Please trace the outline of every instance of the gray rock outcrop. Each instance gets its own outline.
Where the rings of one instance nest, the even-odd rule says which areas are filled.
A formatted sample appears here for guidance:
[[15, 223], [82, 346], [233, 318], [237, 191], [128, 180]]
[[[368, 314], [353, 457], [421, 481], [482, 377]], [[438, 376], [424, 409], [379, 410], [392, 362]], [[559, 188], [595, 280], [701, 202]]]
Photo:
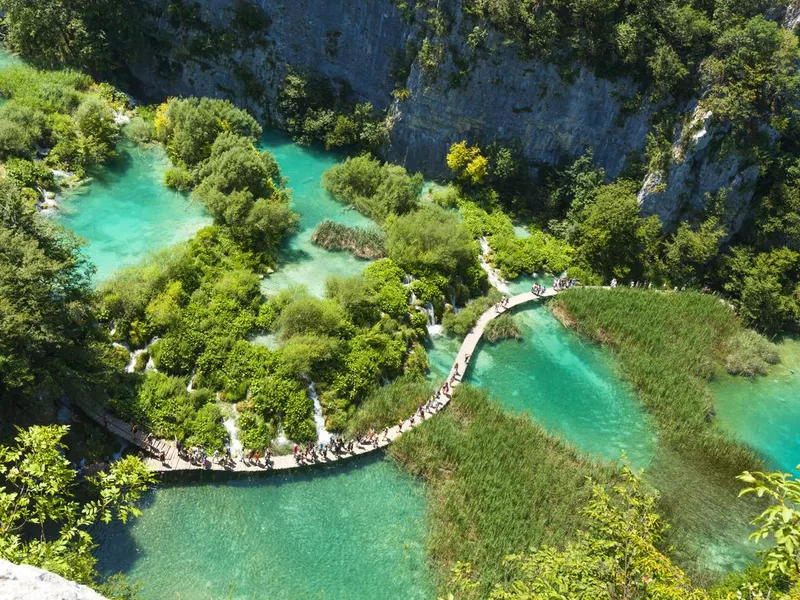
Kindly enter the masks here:
[[[411, 93], [411, 99], [393, 103], [394, 125], [386, 157], [433, 177], [449, 174], [444, 160], [450, 143], [464, 139], [484, 145], [494, 140], [522, 140], [525, 156], [533, 163], [554, 164], [575, 158], [592, 146], [596, 160], [613, 178], [622, 170], [628, 153], [644, 148], [649, 113], [647, 109], [625, 113], [622, 106], [637, 93], [629, 79], [603, 80], [584, 68], [565, 80], [555, 66], [520, 59], [498, 34], [490, 36], [486, 44], [492, 51], [471, 52], [464, 40], [460, 0], [449, 2], [455, 20], [446, 39], [438, 41], [449, 48], [446, 59], [434, 76], [424, 74], [416, 60], [404, 85]], [[395, 66], [419, 32], [390, 0], [355, 2], [343, 0], [254, 0], [271, 20], [258, 44], [210, 59], [191, 56], [180, 58], [175, 50], [181, 43], [181, 31], [170, 26], [166, 0], [150, 0], [158, 16], [153, 28], [167, 33], [173, 49], [168, 55], [141, 61], [132, 69], [148, 94], [162, 98], [168, 95], [197, 95], [231, 97], [263, 119], [281, 122], [275, 106], [278, 89], [289, 65], [299, 70], [310, 69], [351, 90], [355, 98], [385, 110], [392, 102], [392, 92], [398, 84], [393, 77]], [[207, 0], [200, 4], [200, 19], [212, 27], [229, 27], [235, 0]], [[265, 94], [258, 100], [249, 97], [244, 83], [236, 75], [236, 69], [252, 72]], [[457, 57], [470, 59], [469, 75], [454, 85], [453, 78], [462, 67], [455, 64]]]
[[103, 596], [87, 587], [68, 580], [45, 570], [28, 565], [19, 565], [0, 559], [0, 600], [105, 600]]
[[[187, 50], [189, 33], [170, 16], [169, 0], [148, 0], [156, 51], [131, 67], [145, 94], [160, 99], [170, 95], [199, 95], [228, 98], [249, 109], [263, 121], [282, 123], [276, 107], [278, 91], [288, 66], [316, 71], [358, 101], [369, 101], [379, 110], [388, 109], [393, 124], [386, 158], [432, 177], [449, 175], [445, 160], [450, 143], [466, 140], [483, 146], [495, 140], [521, 142], [524, 155], [533, 164], [557, 165], [573, 160], [592, 147], [596, 161], [612, 179], [622, 172], [630, 155], [643, 153], [653, 107], [627, 78], [603, 79], [584, 67], [565, 74], [554, 65], [524, 59], [496, 33], [489, 32], [482, 48], [470, 48], [465, 39], [474, 24], [466, 22], [460, 0], [441, 0], [452, 18], [448, 32], [433, 41], [445, 49], [443, 65], [426, 73], [418, 58], [409, 63], [404, 81], [397, 81], [398, 63], [414, 57], [407, 49], [419, 45], [422, 32], [394, 0], [349, 1], [345, 0], [243, 0], [261, 8], [268, 22], [244, 42], [222, 51], [197, 54]], [[703, 214], [707, 193], [727, 189], [725, 221], [731, 235], [738, 231], [747, 216], [758, 171], [739, 156], [720, 157], [716, 150], [725, 131], [704, 127], [687, 150], [679, 152], [680, 133], [676, 145], [676, 157], [666, 173], [650, 173], [638, 198], [646, 214], [658, 214], [668, 229], [674, 229], [680, 220]], [[230, 30], [238, 0], [205, 0], [197, 4], [201, 32]], [[408, 100], [394, 100], [391, 93], [398, 87], [409, 91]], [[785, 22], [795, 23], [795, 13], [788, 11]]]
[[648, 174], [639, 193], [638, 199], [645, 215], [657, 215], [666, 231], [674, 231], [681, 221], [699, 222], [708, 212], [711, 202], [721, 201], [721, 219], [728, 238], [740, 229], [748, 215], [759, 172], [758, 166], [751, 164], [747, 158], [737, 151], [720, 152], [720, 142], [728, 132], [726, 128], [713, 125], [712, 114], [698, 105], [693, 108], [693, 118], [689, 123], [687, 132], [679, 131], [673, 144], [671, 164], [665, 172], [652, 172]]

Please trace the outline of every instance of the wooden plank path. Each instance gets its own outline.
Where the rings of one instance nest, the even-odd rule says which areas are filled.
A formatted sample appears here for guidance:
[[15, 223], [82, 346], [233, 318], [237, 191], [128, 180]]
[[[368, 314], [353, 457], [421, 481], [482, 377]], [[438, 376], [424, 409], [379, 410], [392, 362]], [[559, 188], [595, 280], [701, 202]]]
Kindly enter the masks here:
[[[238, 473], [292, 470], [308, 466], [329, 464], [372, 453], [384, 448], [407, 431], [420, 425], [424, 420], [433, 417], [450, 402], [450, 394], [442, 393], [438, 404], [424, 411], [425, 419], [420, 419], [418, 413], [399, 424], [389, 428], [387, 433], [377, 432], [377, 443], [354, 444], [354, 451], [338, 454], [328, 453], [326, 458], [317, 457], [316, 461], [297, 461], [293, 455], [279, 455], [271, 457], [271, 463], [268, 467], [261, 458], [259, 465], [239, 460], [232, 465], [220, 465], [209, 460], [206, 467], [195, 465], [180, 456], [173, 442], [160, 439], [149, 438], [141, 432], [133, 434], [131, 425], [113, 416], [102, 408], [80, 405], [85, 412], [104, 428], [147, 452], [149, 457], [144, 460], [152, 471], [162, 473], [192, 471], [212, 471]], [[469, 360], [475, 352], [487, 325], [494, 319], [518, 306], [534, 301], [555, 296], [557, 292], [550, 288], [538, 296], [530, 292], [509, 297], [504, 308], [499, 310], [495, 305], [483, 313], [462, 343], [445, 385], [449, 385], [450, 391], [459, 385], [468, 368]], [[163, 462], [152, 454], [166, 454]]]

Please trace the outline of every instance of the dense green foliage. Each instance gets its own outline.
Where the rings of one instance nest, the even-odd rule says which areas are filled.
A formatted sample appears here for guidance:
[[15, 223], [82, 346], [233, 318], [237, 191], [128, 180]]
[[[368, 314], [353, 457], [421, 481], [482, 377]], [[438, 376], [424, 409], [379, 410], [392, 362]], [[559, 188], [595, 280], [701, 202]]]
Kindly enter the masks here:
[[[604, 76], [632, 75], [655, 101], [689, 95], [702, 83], [715, 85], [710, 100], [720, 118], [746, 125], [754, 118], [784, 119], [797, 91], [795, 61], [797, 57], [796, 41], [790, 32], [781, 30], [777, 23], [765, 19], [763, 14], [779, 15], [786, 2], [758, 0], [744, 2], [692, 0], [673, 0], [663, 3], [609, 1], [576, 3], [563, 0], [536, 2], [529, 0], [468, 0], [462, 7], [475, 26], [467, 41], [475, 49], [486, 45], [486, 35], [477, 35], [489, 26], [500, 31], [504, 39], [494, 39], [492, 44], [511, 43], [522, 57], [558, 62], [564, 65], [587, 64]], [[435, 13], [425, 19], [432, 36], [442, 29], [441, 21], [447, 22], [447, 8], [437, 5], [435, 10], [424, 3], [416, 3]]]
[[165, 183], [180, 190], [194, 189], [193, 196], [204, 203], [218, 225], [222, 226], [239, 245], [266, 263], [270, 262], [283, 236], [293, 230], [298, 218], [289, 208], [288, 198], [277, 162], [269, 152], [256, 150], [254, 144], [261, 135], [261, 128], [252, 117], [229, 102], [220, 100], [189, 98], [172, 99], [158, 107], [155, 116], [155, 131], [157, 138], [166, 146], [169, 156], [178, 167], [165, 172]]
[[389, 215], [407, 213], [417, 208], [419, 195], [422, 189], [423, 181], [421, 174], [409, 175], [403, 167], [387, 163], [383, 164], [377, 159], [366, 154], [360, 156], [348, 158], [343, 162], [328, 169], [323, 176], [323, 185], [334, 197], [353, 206], [362, 213], [379, 223], [383, 222]]
[[94, 327], [95, 313], [90, 281], [92, 270], [81, 250], [76, 237], [37, 215], [17, 188], [8, 182], [0, 182], [0, 316], [0, 423], [7, 428], [11, 423], [44, 422], [54, 417], [56, 400], [67, 393], [75, 400], [104, 397], [122, 383], [120, 372], [128, 357], [120, 358], [109, 344], [106, 333]]
[[469, 298], [484, 291], [486, 278], [478, 260], [478, 246], [471, 238], [468, 231], [456, 214], [433, 205], [426, 205], [418, 210], [396, 218], [388, 225], [386, 246], [389, 256], [406, 272], [417, 277], [442, 282], [460, 298]]
[[113, 519], [126, 520], [141, 513], [135, 505], [154, 479], [140, 460], [134, 457], [127, 457], [115, 462], [90, 481], [89, 491], [79, 500], [74, 496], [77, 475], [64, 455], [66, 448], [62, 441], [68, 430], [67, 426], [33, 427], [18, 432], [13, 446], [0, 446], [0, 558], [19, 564], [31, 564], [84, 584], [95, 585], [98, 577], [92, 552], [94, 545], [89, 529], [97, 522], [109, 523]]
[[503, 557], [511, 553], [524, 552], [541, 544], [558, 545], [585, 527], [579, 510], [591, 497], [592, 486], [587, 482], [587, 476], [606, 484], [612, 477], [612, 470], [592, 463], [561, 442], [549, 436], [528, 418], [509, 415], [488, 399], [485, 392], [462, 385], [456, 388], [448, 409], [400, 438], [392, 445], [391, 454], [413, 473], [422, 476], [428, 484], [430, 514], [429, 555], [433, 557], [439, 584], [445, 587], [451, 567], [466, 562], [473, 566], [483, 597], [504, 575]]
[[118, 66], [121, 60], [129, 61], [138, 51], [140, 20], [132, 17], [139, 8], [132, 1], [96, 0], [83, 0], [79, 2], [71, 2], [64, 0], [4, 0], [0, 5], [4, 11], [5, 42], [9, 47], [38, 64], [46, 66], [65, 64], [94, 71], [108, 71]]
[[31, 163], [40, 148], [49, 150], [43, 161], [45, 166], [71, 171], [83, 177], [86, 170], [101, 164], [113, 153], [121, 131], [114, 121], [114, 112], [127, 109], [127, 100], [106, 84], [95, 84], [90, 77], [69, 70], [55, 71], [41, 71], [28, 66], [14, 66], [0, 71], [0, 96], [9, 99], [0, 108], [0, 160], [17, 159], [26, 161], [26, 166], [16, 162], [16, 172], [24, 187], [31, 188], [44, 184], [52, 184], [52, 176], [43, 173], [41, 163]]
[[515, 279], [521, 275], [542, 272], [559, 274], [573, 264], [574, 251], [571, 246], [556, 237], [538, 230], [533, 230], [529, 237], [520, 237], [516, 235], [510, 216], [499, 210], [490, 213], [471, 202], [459, 201], [459, 209], [470, 232], [476, 238], [486, 237], [492, 252], [488, 259], [506, 279]]
[[115, 337], [134, 348], [145, 346], [154, 336], [160, 338], [147, 348], [160, 374], [147, 374], [137, 387], [136, 394], [114, 398], [110, 404], [117, 413], [147, 425], [161, 435], [213, 448], [221, 446], [226, 433], [219, 423], [222, 414], [213, 404], [213, 394], [202, 391], [187, 393], [185, 377], [194, 372], [196, 387], [214, 390], [241, 389], [241, 367], [237, 368], [243, 349], [238, 344], [259, 327], [259, 316], [263, 302], [258, 277], [252, 269], [257, 262], [219, 228], [211, 227], [201, 231], [189, 242], [156, 254], [141, 265], [123, 270], [100, 287], [103, 317], [114, 327]]
[[732, 310], [714, 296], [691, 292], [667, 293], [632, 290], [573, 289], [552, 301], [557, 314], [580, 333], [614, 349], [623, 372], [637, 390], [643, 403], [654, 416], [662, 432], [663, 439], [677, 450], [696, 455], [697, 459], [732, 477], [757, 462], [751, 451], [729, 440], [725, 435], [711, 427], [714, 413], [713, 395], [707, 384], [708, 380], [727, 363], [732, 372], [759, 372], [768, 362], [777, 360], [773, 349], [762, 338], [753, 344], [752, 333], [746, 333]]
[[352, 227], [326, 219], [317, 225], [312, 234], [311, 239], [313, 243], [328, 250], [347, 250], [359, 258], [372, 259], [378, 259], [386, 257], [385, 242], [385, 235], [381, 230]]
[[502, 295], [495, 288], [491, 288], [487, 295], [476, 298], [471, 301], [463, 308], [457, 312], [448, 312], [444, 317], [442, 321], [444, 331], [450, 335], [460, 338], [466, 337], [477, 322], [481, 315], [502, 299]]
[[[606, 184], [605, 172], [594, 165], [591, 151], [565, 168], [544, 170], [536, 199], [521, 209], [516, 196], [501, 193], [496, 186], [467, 184], [460, 180], [458, 188], [448, 188], [433, 195], [434, 202], [447, 206], [457, 206], [474, 238], [485, 237], [491, 246], [490, 261], [507, 278], [534, 272], [560, 273], [565, 270], [586, 284], [607, 283], [612, 280], [647, 282], [657, 286], [700, 288], [707, 287], [726, 292], [746, 324], [769, 333], [796, 326], [800, 315], [797, 288], [800, 277], [800, 230], [795, 223], [800, 202], [794, 190], [799, 181], [797, 166], [786, 156], [770, 171], [755, 220], [750, 221], [730, 246], [723, 243], [727, 234], [720, 217], [726, 190], [707, 199], [707, 210], [696, 226], [683, 221], [672, 234], [663, 231], [657, 216], [643, 217], [637, 198], [640, 182], [624, 178]], [[516, 237], [507, 209], [532, 217], [529, 237]]]
[[375, 114], [373, 107], [370, 103], [357, 104], [350, 101], [348, 89], [335, 91], [331, 83], [323, 76], [311, 73], [300, 73], [290, 68], [280, 87], [278, 97], [278, 109], [284, 120], [286, 129], [299, 144], [308, 145], [314, 142], [323, 142], [326, 148], [347, 147], [365, 150], [377, 149], [388, 141], [387, 125], [380, 116]]

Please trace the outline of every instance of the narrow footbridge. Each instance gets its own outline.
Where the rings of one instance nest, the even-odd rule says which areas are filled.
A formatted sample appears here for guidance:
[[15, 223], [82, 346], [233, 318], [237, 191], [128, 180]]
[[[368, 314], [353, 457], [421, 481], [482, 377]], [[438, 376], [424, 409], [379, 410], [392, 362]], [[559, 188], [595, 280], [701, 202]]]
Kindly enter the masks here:
[[[385, 435], [381, 432], [377, 433], [377, 443], [355, 444], [352, 453], [346, 452], [338, 454], [328, 453], [326, 457], [317, 457], [316, 462], [298, 462], [293, 455], [273, 456], [268, 466], [261, 459], [259, 464], [243, 461], [241, 457], [232, 465], [228, 464], [224, 466], [216, 463], [203, 467], [194, 464], [180, 456], [173, 441], [157, 439], [142, 432], [134, 430], [133, 426], [113, 416], [101, 407], [86, 405], [82, 403], [80, 407], [83, 411], [105, 429], [143, 450], [148, 457], [144, 460], [153, 472], [207, 471], [244, 472], [284, 471], [301, 467], [339, 462], [358, 456], [371, 453], [387, 446], [404, 433], [423, 422], [416, 413], [398, 425], [389, 428]], [[558, 292], [550, 288], [538, 295], [528, 292], [508, 298], [504, 307], [494, 306], [482, 314], [473, 328], [463, 341], [440, 395], [440, 402], [424, 411], [425, 419], [431, 418], [444, 408], [449, 402], [452, 389], [459, 385], [462, 377], [466, 374], [470, 359], [477, 348], [487, 325], [498, 316], [527, 303], [555, 296]], [[164, 453], [163, 462], [159, 457]]]

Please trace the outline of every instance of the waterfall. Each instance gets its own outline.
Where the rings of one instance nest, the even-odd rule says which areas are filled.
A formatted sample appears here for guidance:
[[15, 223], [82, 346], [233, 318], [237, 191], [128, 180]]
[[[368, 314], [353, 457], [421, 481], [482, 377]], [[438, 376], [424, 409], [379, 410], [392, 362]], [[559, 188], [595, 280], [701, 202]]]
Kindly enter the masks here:
[[431, 302], [428, 302], [422, 310], [427, 314], [428, 318], [428, 326], [432, 326], [435, 325], [435, 315], [434, 308]]
[[316, 392], [313, 382], [308, 385], [309, 394], [314, 404], [314, 419], [316, 427], [317, 435], [318, 440], [323, 443], [328, 443], [331, 437], [330, 433], [325, 429], [325, 422], [320, 401]]
[[187, 387], [187, 392], [191, 392], [194, 390], [193, 386], [194, 380], [196, 373], [196, 369], [193, 369], [191, 373], [190, 372], [189, 381]]
[[489, 244], [485, 237], [481, 237], [480, 243], [482, 252], [479, 260], [482, 267], [487, 274], [490, 284], [502, 292], [507, 294], [511, 293], [505, 281], [500, 276], [498, 272], [488, 264], [487, 259], [490, 249]]
[[417, 299], [415, 294], [412, 290], [410, 293], [410, 295], [409, 304], [413, 305], [415, 304]]
[[134, 373], [136, 363], [139, 356], [147, 351], [146, 349], [139, 349], [131, 352], [129, 364], [126, 366], [125, 371], [128, 373]]
[[238, 415], [235, 405], [231, 404], [231, 409], [233, 413], [232, 417], [224, 419], [223, 424], [228, 433], [230, 440], [230, 445], [231, 453], [234, 458], [242, 454], [243, 448], [241, 441], [239, 440], [236, 422]]

